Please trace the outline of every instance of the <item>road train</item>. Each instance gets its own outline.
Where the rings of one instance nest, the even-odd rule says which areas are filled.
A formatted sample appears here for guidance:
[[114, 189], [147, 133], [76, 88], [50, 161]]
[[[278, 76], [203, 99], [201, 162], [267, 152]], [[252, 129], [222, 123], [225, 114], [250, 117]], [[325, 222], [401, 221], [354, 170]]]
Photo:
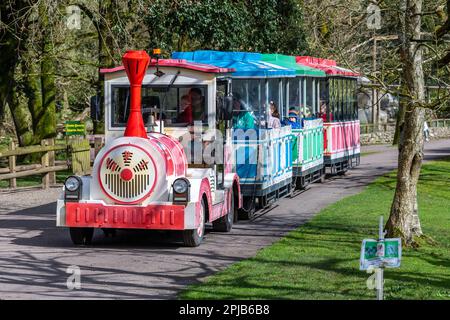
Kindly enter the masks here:
[[342, 174], [359, 163], [360, 147], [356, 100], [356, 81], [359, 74], [337, 66], [335, 61], [317, 58], [243, 52], [204, 51], [174, 52], [170, 59], [150, 58], [146, 51], [127, 51], [122, 58], [123, 66], [100, 70], [104, 77], [105, 145], [95, 158], [91, 176], [68, 176], [57, 204], [57, 226], [69, 228], [72, 242], [77, 245], [90, 244], [96, 227], [107, 233], [117, 229], [178, 230], [186, 246], [198, 246], [204, 239], [206, 223], [211, 223], [214, 231], [228, 232], [239, 219], [251, 219], [257, 210], [269, 206], [279, 198], [292, 195], [295, 189], [304, 189], [307, 184], [324, 179], [326, 174]]

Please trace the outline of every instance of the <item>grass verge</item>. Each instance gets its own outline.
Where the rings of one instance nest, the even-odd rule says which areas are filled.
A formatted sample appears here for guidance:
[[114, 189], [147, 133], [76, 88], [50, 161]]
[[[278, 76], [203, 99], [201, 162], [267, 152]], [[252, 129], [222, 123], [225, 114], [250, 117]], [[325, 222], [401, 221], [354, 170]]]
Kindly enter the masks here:
[[[375, 238], [377, 234], [378, 218], [382, 213], [387, 219], [395, 187], [395, 172], [379, 178], [360, 193], [344, 199], [324, 209], [308, 223], [291, 232], [285, 237], [271, 246], [260, 250], [255, 257], [240, 262], [208, 278], [202, 283], [187, 287], [179, 296], [183, 299], [374, 299], [376, 293], [365, 286], [369, 274], [359, 270], [359, 258], [361, 242], [363, 238]], [[422, 169], [419, 187], [419, 207], [423, 231], [436, 241], [436, 245], [424, 244], [419, 249], [404, 249], [401, 268], [395, 269], [387, 269], [385, 273], [385, 299], [450, 299], [450, 159], [425, 164]]]

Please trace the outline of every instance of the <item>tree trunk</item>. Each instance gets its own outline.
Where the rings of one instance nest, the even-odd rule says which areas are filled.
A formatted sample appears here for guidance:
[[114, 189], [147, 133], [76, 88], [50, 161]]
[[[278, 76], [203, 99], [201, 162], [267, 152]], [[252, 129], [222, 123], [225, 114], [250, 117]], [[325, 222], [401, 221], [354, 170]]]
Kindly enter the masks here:
[[[16, 70], [18, 65], [20, 53], [28, 36], [27, 25], [28, 14], [24, 11], [29, 5], [28, 1], [15, 1], [13, 6], [10, 2], [0, 2], [0, 16], [2, 24], [0, 27], [1, 50], [0, 59], [0, 102], [3, 116], [6, 106], [10, 109], [19, 145], [23, 146], [31, 143], [32, 137], [28, 123], [28, 119], [29, 115], [25, 105], [21, 104], [18, 98], [17, 85], [15, 78]], [[16, 36], [20, 33], [20, 37]]]
[[423, 155], [423, 146], [424, 142], [423, 129], [425, 110], [423, 106], [425, 99], [422, 51], [415, 40], [420, 39], [420, 28], [421, 22], [422, 0], [403, 0], [404, 16], [401, 20], [400, 49], [400, 57], [403, 65], [402, 80], [402, 92], [407, 94], [401, 97], [404, 111], [404, 121], [400, 128], [397, 182], [394, 198], [392, 203], [390, 216], [386, 225], [387, 235], [391, 237], [401, 237], [406, 245], [417, 245], [416, 238], [422, 235], [418, 213], [417, 196], [417, 187]]
[[40, 81], [41, 80], [42, 109], [37, 112], [35, 132], [35, 137], [40, 140], [56, 136], [56, 103], [55, 62], [54, 50], [52, 38], [53, 23], [50, 21], [52, 13], [57, 4], [50, 3], [53, 1], [41, 1], [39, 5], [39, 14], [41, 22], [42, 34], [42, 50], [40, 67], [41, 69]]
[[7, 101], [11, 114], [13, 120], [17, 138], [20, 146], [25, 146], [33, 144], [34, 139], [32, 131], [29, 125], [29, 115], [27, 107], [22, 103], [19, 102], [17, 95], [16, 86], [12, 86], [10, 90]]
[[100, 18], [97, 22], [98, 40], [98, 60], [99, 66], [97, 88], [97, 95], [101, 96], [101, 115], [103, 119], [99, 121], [94, 121], [94, 133], [104, 133], [105, 120], [104, 117], [104, 77], [100, 72], [100, 68], [114, 67], [114, 61], [113, 56], [114, 46], [113, 37], [111, 29], [114, 24], [114, 10], [117, 6], [116, 1], [109, 0], [99, 1], [99, 12]]

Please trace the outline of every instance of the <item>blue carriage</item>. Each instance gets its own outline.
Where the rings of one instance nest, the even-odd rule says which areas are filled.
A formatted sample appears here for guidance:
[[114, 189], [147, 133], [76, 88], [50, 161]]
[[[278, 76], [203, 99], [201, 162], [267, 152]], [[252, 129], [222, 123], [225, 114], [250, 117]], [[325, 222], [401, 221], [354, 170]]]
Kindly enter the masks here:
[[293, 138], [291, 126], [270, 127], [270, 117], [269, 102], [273, 102], [281, 110], [285, 110], [288, 103], [286, 96], [286, 90], [289, 79], [296, 77], [296, 71], [292, 69], [273, 64], [262, 60], [262, 55], [258, 53], [206, 51], [182, 52], [173, 52], [172, 58], [230, 68], [236, 70], [231, 75], [231, 91], [233, 96], [234, 112], [232, 124], [233, 129], [234, 161], [239, 178], [244, 202], [242, 216], [249, 218], [253, 213], [255, 208], [262, 208], [279, 198], [291, 193], [292, 187], [292, 148]]

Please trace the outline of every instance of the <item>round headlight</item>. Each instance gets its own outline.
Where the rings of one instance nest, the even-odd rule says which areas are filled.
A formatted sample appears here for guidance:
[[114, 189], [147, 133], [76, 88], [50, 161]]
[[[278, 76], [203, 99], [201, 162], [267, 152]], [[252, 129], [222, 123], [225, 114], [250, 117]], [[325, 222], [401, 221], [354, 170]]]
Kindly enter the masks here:
[[174, 191], [177, 193], [183, 193], [187, 192], [188, 188], [188, 183], [186, 180], [182, 179], [177, 179], [173, 184]]
[[65, 182], [65, 186], [67, 190], [72, 192], [77, 190], [80, 186], [80, 182], [77, 178], [72, 176], [72, 177], [67, 178]]

